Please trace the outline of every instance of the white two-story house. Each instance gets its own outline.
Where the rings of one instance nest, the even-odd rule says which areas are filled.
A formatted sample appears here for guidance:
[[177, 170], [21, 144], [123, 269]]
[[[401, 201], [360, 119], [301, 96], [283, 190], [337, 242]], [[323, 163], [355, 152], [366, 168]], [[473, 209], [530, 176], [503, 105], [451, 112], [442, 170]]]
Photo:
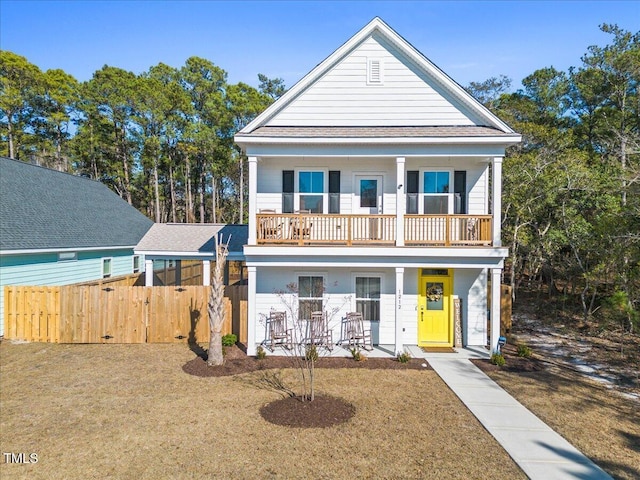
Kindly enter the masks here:
[[[296, 285], [300, 315], [311, 309], [339, 308], [333, 339], [340, 339], [340, 316], [350, 311], [360, 311], [373, 334], [373, 344], [388, 345], [398, 354], [407, 346], [452, 346], [454, 341], [454, 298], [461, 299], [461, 339], [463, 346], [496, 346], [499, 334], [501, 274], [507, 251], [501, 244], [501, 167], [506, 148], [522, 138], [381, 20], [376, 17], [234, 137], [249, 159], [249, 237], [244, 250], [248, 274], [248, 354], [254, 354], [257, 346], [266, 338], [262, 320], [273, 310], [282, 310], [281, 298], [288, 285]], [[493, 300], [487, 305], [489, 281]]]

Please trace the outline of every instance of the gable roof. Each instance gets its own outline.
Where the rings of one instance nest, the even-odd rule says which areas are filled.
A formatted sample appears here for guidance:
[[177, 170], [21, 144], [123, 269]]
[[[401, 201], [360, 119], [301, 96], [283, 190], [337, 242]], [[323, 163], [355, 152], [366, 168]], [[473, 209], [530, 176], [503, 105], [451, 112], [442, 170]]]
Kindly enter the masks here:
[[28, 250], [93, 249], [135, 246], [151, 226], [153, 222], [101, 183], [84, 177], [76, 176], [0, 156], [0, 247], [1, 251]]
[[162, 224], [156, 223], [148, 231], [135, 248], [136, 253], [152, 256], [169, 256], [182, 257], [195, 256], [210, 257], [214, 256], [215, 238], [219, 238], [224, 242], [229, 241], [229, 259], [234, 259], [240, 257], [244, 258], [243, 247], [248, 242], [248, 225], [207, 224]]
[[[380, 19], [376, 17], [368, 24], [322, 62], [254, 120], [237, 133], [236, 138], [237, 143], [246, 143], [256, 137], [266, 138], [301, 137], [309, 132], [308, 127], [317, 126], [315, 137], [336, 135], [331, 129], [337, 126], [348, 127], [364, 126], [373, 127], [436, 127], [441, 126], [460, 127], [453, 137], [476, 137], [479, 131], [467, 127], [486, 127], [503, 137], [508, 137], [509, 141], [519, 141], [520, 136], [469, 94], [459, 85]], [[358, 75], [365, 76], [362, 57], [371, 51], [371, 44], [391, 55], [395, 61], [399, 59], [395, 68], [403, 68], [410, 71], [416, 83], [422, 86], [421, 96], [436, 100], [425, 101], [424, 106], [416, 107], [412, 101], [415, 97], [410, 97], [397, 105], [404, 105], [390, 115], [381, 112], [373, 118], [368, 115], [353, 115], [349, 123], [339, 123], [319, 107], [333, 101], [332, 108], [342, 108], [350, 102], [370, 102], [372, 112], [382, 96], [375, 93], [380, 91], [378, 85], [371, 90], [374, 99], [369, 95], [352, 98], [332, 88], [328, 78], [339, 69], [347, 69], [347, 60], [358, 51], [359, 63]], [[430, 105], [436, 103], [446, 110], [445, 116], [450, 115], [449, 123], [427, 124], [423, 118]], [[418, 136], [407, 129], [398, 129], [393, 137]], [[350, 138], [361, 138], [365, 130], [352, 130], [337, 136], [357, 135]], [[441, 137], [443, 131], [421, 130], [421, 135]], [[297, 120], [306, 111], [311, 112], [302, 123]], [[388, 118], [397, 115], [394, 126], [390, 124]], [[407, 108], [413, 109], [414, 115], [406, 115]], [[323, 82], [328, 83], [321, 90], [318, 86]], [[277, 127], [288, 127], [286, 133]], [[312, 107], [312, 99], [319, 99]], [[361, 118], [361, 124], [357, 126], [357, 118]], [[403, 89], [396, 87], [395, 94]], [[350, 72], [346, 70], [344, 75], [348, 76]], [[370, 132], [363, 135], [371, 137]], [[392, 136], [381, 132], [385, 136]]]

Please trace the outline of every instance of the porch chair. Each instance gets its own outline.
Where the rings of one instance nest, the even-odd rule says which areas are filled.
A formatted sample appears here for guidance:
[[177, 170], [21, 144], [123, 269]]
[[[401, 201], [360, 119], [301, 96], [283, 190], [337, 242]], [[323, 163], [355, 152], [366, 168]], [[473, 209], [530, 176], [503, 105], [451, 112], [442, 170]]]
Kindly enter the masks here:
[[283, 346], [289, 350], [293, 348], [292, 329], [287, 328], [287, 319], [286, 312], [282, 311], [272, 311], [267, 320], [267, 324], [269, 335], [268, 342], [270, 350], [273, 352], [275, 347], [279, 345]]
[[326, 315], [323, 311], [313, 311], [311, 314], [311, 319], [309, 320], [308, 333], [308, 343], [312, 345], [322, 346], [331, 351], [333, 350], [333, 332], [329, 328]]
[[[266, 240], [282, 239], [282, 223], [277, 221], [278, 218], [272, 217], [270, 218], [260, 218], [260, 231], [261, 239]], [[261, 214], [274, 214], [277, 212], [272, 209], [262, 209], [258, 211]]]
[[[311, 228], [313, 224], [310, 222], [308, 222], [306, 218], [293, 217], [290, 221], [291, 237], [293, 239], [299, 239], [310, 238]], [[311, 213], [310, 210], [300, 210], [295, 212], [295, 214], [307, 214]]]
[[350, 347], [361, 347], [369, 351], [373, 350], [371, 335], [371, 330], [369, 329], [365, 330], [362, 314], [358, 312], [348, 312], [344, 321], [345, 339]]

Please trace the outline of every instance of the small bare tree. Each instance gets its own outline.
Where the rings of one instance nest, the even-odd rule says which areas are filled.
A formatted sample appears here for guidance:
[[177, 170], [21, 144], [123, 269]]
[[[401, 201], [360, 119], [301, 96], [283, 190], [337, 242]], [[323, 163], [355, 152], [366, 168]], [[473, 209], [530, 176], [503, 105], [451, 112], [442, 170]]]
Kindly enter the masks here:
[[210, 331], [210, 337], [207, 362], [208, 366], [218, 366], [223, 364], [224, 360], [222, 344], [222, 328], [225, 318], [224, 289], [224, 269], [228, 252], [228, 247], [231, 237], [224, 243], [215, 238], [215, 255], [216, 259], [213, 278], [212, 279], [208, 303], [208, 312]]
[[[292, 330], [292, 347], [283, 351], [291, 358], [293, 367], [299, 371], [302, 388], [302, 393], [299, 397], [304, 401], [313, 401], [315, 397], [315, 366], [318, 359], [329, 352], [327, 347], [334, 348], [336, 339], [333, 339], [333, 345], [317, 345], [309, 337], [307, 321], [310, 319], [301, 318], [300, 312], [298, 284], [292, 283], [287, 285], [286, 290], [275, 292], [291, 320]], [[340, 306], [336, 304], [324, 310], [328, 327], [332, 329], [335, 317], [350, 300], [351, 296], [345, 296]], [[323, 308], [330, 304], [330, 299], [325, 297]], [[323, 293], [327, 288], [323, 286]]]

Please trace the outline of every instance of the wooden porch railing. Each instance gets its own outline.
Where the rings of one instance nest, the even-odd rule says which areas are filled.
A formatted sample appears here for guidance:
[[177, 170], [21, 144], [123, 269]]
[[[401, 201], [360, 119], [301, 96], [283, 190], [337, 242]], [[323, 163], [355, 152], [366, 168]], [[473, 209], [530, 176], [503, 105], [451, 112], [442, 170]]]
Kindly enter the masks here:
[[444, 216], [434, 215], [405, 215], [405, 244], [419, 246], [490, 246], [492, 242], [492, 215], [448, 215]]
[[392, 215], [364, 215], [310, 214], [257, 214], [257, 244], [293, 244], [298, 245], [321, 244], [359, 245], [368, 244], [395, 244], [396, 228], [396, 217]]
[[[396, 245], [396, 215], [367, 215], [310, 214], [304, 213], [289, 214], [257, 213], [257, 243], [270, 245], [279, 244], [302, 245]], [[492, 244], [492, 215], [406, 215], [404, 219], [405, 245], [412, 246], [488, 246]]]

